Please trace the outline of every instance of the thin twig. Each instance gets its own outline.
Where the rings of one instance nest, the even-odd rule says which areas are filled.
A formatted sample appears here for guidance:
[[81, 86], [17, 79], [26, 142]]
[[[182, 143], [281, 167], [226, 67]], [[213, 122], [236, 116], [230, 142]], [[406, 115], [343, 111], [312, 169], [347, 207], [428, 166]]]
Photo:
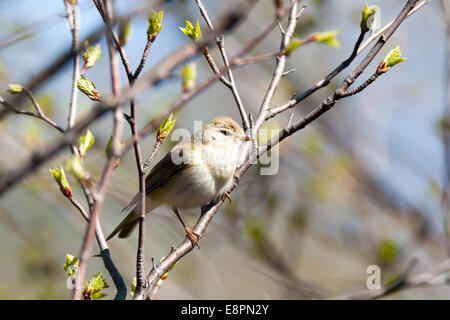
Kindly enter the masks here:
[[286, 103], [280, 106], [270, 107], [265, 117], [265, 121], [284, 111], [291, 108], [297, 104], [301, 101], [305, 99], [318, 90], [328, 85], [332, 79], [347, 67], [354, 60], [358, 53], [358, 49], [363, 40], [367, 30], [362, 28], [357, 40], [349, 57], [345, 60], [337, 67], [325, 77], [317, 82], [310, 88], [304, 92], [297, 96], [292, 98]]
[[[81, 298], [81, 288], [85, 278], [87, 264], [89, 259], [92, 242], [95, 231], [99, 226], [98, 221], [98, 216], [104, 201], [104, 196], [108, 187], [115, 163], [119, 154], [120, 146], [119, 140], [122, 132], [123, 122], [123, 115], [120, 105], [114, 110], [114, 126], [112, 140], [112, 154], [107, 161], [104, 169], [96, 192], [94, 196], [95, 203], [91, 213], [89, 222], [87, 226], [79, 258], [79, 271], [75, 286], [73, 298], [77, 300]], [[113, 95], [118, 97], [120, 88], [120, 83], [118, 65], [116, 53], [110, 33], [107, 32], [108, 47], [110, 59], [111, 74]], [[110, 27], [113, 14], [111, 0], [104, 1], [108, 27]]]
[[78, 210], [86, 221], [89, 221], [89, 214], [77, 200], [73, 197], [68, 197], [70, 201]]
[[[210, 47], [206, 46], [202, 48], [202, 53], [207, 61], [212, 70], [214, 74], [218, 74], [219, 70], [214, 60], [209, 51], [209, 48]], [[209, 29], [214, 32], [214, 27], [210, 19], [209, 18], [207, 11], [201, 0], [195, 0], [200, 11], [202, 16], [207, 24]], [[219, 79], [224, 84], [229, 88], [231, 89], [231, 84], [225, 77], [221, 75]], [[218, 40], [218, 38], [216, 38], [216, 43]]]
[[155, 157], [159, 150], [163, 142], [162, 140], [158, 139], [157, 140], [154, 147], [152, 152], [148, 158], [145, 162], [143, 168], [144, 173], [146, 173], [148, 170], [151, 163]]
[[45, 116], [41, 108], [39, 103], [32, 93], [28, 88], [24, 87], [22, 87], [22, 91], [24, 91], [31, 101], [36, 110], [37, 113], [40, 117], [45, 118]]
[[139, 76], [146, 62], [151, 46], [155, 39], [148, 35], [146, 45], [144, 49], [142, 57], [138, 66], [136, 70], [133, 75], [133, 80], [136, 80]]
[[336, 91], [336, 95], [340, 98], [343, 98], [351, 96], [356, 94], [362, 91], [368, 87], [371, 84], [382, 74], [388, 71], [389, 69], [390, 68], [385, 68], [382, 66], [386, 63], [382, 62], [377, 68], [377, 71], [370, 77], [360, 85], [356, 88], [352, 90], [342, 91], [340, 90]]
[[140, 205], [139, 228], [138, 243], [136, 271], [136, 287], [135, 292], [139, 292], [144, 289], [145, 285], [144, 276], [145, 271], [144, 267], [145, 257], [145, 212], [146, 214], [145, 205], [146, 192], [145, 187], [145, 172], [147, 171], [148, 167], [158, 152], [162, 143], [165, 141], [161, 139], [157, 139], [156, 143], [152, 152], [149, 158], [148, 158], [145, 163], [142, 167], [142, 158], [140, 158], [141, 168], [139, 174], [139, 178], [143, 180], [140, 184], [139, 195], [140, 193]]
[[231, 91], [235, 100], [242, 119], [244, 132], [249, 129], [249, 120], [238, 91], [230, 65], [226, 52], [224, 40], [224, 36], [222, 34], [219, 38], [218, 43], [219, 49], [223, 58], [224, 64], [227, 69], [227, 73], [229, 78]]
[[[229, 81], [222, 76], [220, 76], [220, 80], [231, 90], [241, 116], [244, 131], [247, 131], [249, 128], [249, 121], [241, 99], [235, 83], [232, 71], [227, 57], [223, 35], [219, 35], [216, 39], [216, 42], [223, 59], [224, 64], [227, 69], [227, 73]], [[203, 4], [201, 0], [195, 0], [200, 10], [201, 14], [206, 22], [209, 28], [214, 32], [214, 27], [210, 20], [206, 9]], [[208, 62], [216, 75], [220, 73], [214, 61], [209, 53], [208, 47], [205, 47], [206, 51], [205, 56]]]
[[67, 17], [69, 25], [70, 30], [72, 35], [72, 45], [73, 63], [72, 86], [72, 91], [70, 103], [69, 107], [68, 124], [69, 129], [74, 125], [77, 109], [78, 94], [77, 81], [80, 75], [80, 56], [79, 33], [79, 27], [78, 6], [76, 3], [72, 4], [69, 0], [63, 0], [66, 8]]
[[214, 74], [218, 75], [220, 76], [219, 77], [219, 80], [226, 86], [229, 88], [231, 88], [231, 84], [230, 83], [224, 76], [219, 74], [219, 70], [213, 58], [210, 53], [209, 48], [207, 45], [203, 47], [201, 51], [203, 55], [207, 61]]
[[0, 103], [8, 110], [13, 112], [17, 114], [21, 114], [30, 116], [41, 120], [45, 122], [53, 127], [58, 130], [58, 131], [63, 133], [65, 131], [61, 127], [57, 125], [54, 121], [49, 118], [43, 113], [41, 115], [25, 110], [19, 109], [12, 105], [8, 102], [1, 96], [0, 97]]
[[[254, 134], [258, 131], [265, 119], [269, 109], [269, 105], [274, 95], [280, 81], [285, 68], [287, 57], [286, 55], [282, 55], [277, 57], [276, 65], [274, 73], [272, 79], [266, 92], [263, 99], [258, 115], [255, 120], [254, 127]], [[297, 0], [292, 0], [293, 4], [289, 14], [289, 21], [285, 31], [282, 36], [280, 51], [282, 52], [290, 42], [294, 32], [297, 22], [298, 17], [297, 10]], [[300, 13], [305, 9], [305, 5], [299, 12]]]

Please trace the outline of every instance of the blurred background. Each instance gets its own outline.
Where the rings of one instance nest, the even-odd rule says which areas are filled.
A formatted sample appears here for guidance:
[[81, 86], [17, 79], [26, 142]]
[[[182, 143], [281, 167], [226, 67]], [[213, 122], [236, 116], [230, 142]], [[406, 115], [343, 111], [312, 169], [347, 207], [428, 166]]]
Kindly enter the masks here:
[[[402, 271], [413, 257], [419, 259], [414, 271], [424, 271], [449, 257], [446, 248], [446, 213], [440, 204], [446, 179], [443, 127], [447, 92], [446, 75], [447, 41], [445, 16], [440, 1], [433, 1], [403, 23], [358, 81], [365, 81], [388, 51], [398, 45], [408, 60], [381, 77], [361, 94], [342, 100], [329, 112], [306, 128], [280, 143], [280, 171], [275, 175], [261, 176], [257, 165], [249, 169], [232, 195], [232, 203], [226, 202], [215, 216], [200, 243], [201, 249], [195, 249], [177, 264], [156, 295], [156, 299], [291, 299], [326, 298], [366, 289], [368, 265], [380, 265], [382, 282], [387, 283]], [[78, 212], [60, 192], [48, 169], [60, 165], [71, 156], [68, 149], [0, 199], [0, 299], [66, 299], [70, 297], [63, 268], [66, 253], [78, 256], [86, 224]], [[62, 0], [2, 0], [0, 4], [0, 92], [4, 97], [10, 83], [25, 84], [70, 50], [71, 37]], [[295, 92], [300, 93], [322, 78], [348, 57], [358, 36], [361, 13], [366, 1], [307, 0], [308, 7], [299, 20], [295, 35], [303, 39], [312, 33], [338, 29], [339, 49], [316, 42], [300, 48], [289, 57], [286, 69], [297, 69], [282, 80], [272, 104], [286, 102]], [[54, 141], [60, 133], [41, 121], [21, 115], [8, 114], [0, 120], [0, 176], [15, 168], [31, 155], [31, 151]], [[178, 27], [186, 20], [199, 20], [202, 28], [206, 28], [195, 1], [166, 1], [162, 30], [152, 47], [144, 73], [187, 40]], [[192, 130], [195, 119], [206, 123], [220, 114], [240, 120], [232, 95], [223, 84], [217, 83], [185, 105], [176, 115], [176, 127]], [[128, 152], [115, 172], [100, 218], [106, 235], [125, 217], [121, 209], [138, 190], [134, 153]], [[151, 256], [157, 262], [184, 239], [184, 232], [174, 214], [165, 208], [160, 208], [147, 218], [146, 271], [151, 267]], [[72, 64], [71, 59], [33, 92], [46, 113], [62, 127], [66, 127], [71, 90]], [[133, 69], [138, 65], [146, 40], [147, 19], [151, 8], [158, 9], [151, 1], [114, 0], [115, 16], [133, 13], [131, 34], [125, 49]], [[274, 68], [274, 60], [235, 69], [234, 76], [245, 107], [254, 113], [258, 110]], [[229, 57], [235, 54], [274, 17], [274, 1], [260, 0], [246, 20], [225, 37]], [[137, 97], [138, 127], [142, 126], [163, 110], [181, 94], [180, 78], [173, 78]], [[86, 168], [96, 182], [106, 161], [104, 150], [111, 133], [112, 118], [109, 114], [89, 128], [97, 139], [86, 157]], [[129, 287], [135, 272], [137, 237], [137, 231], [128, 239], [109, 240], [112, 257]], [[111, 92], [106, 37], [100, 35], [101, 59], [86, 73], [103, 95]], [[367, 50], [325, 88], [292, 109], [297, 120], [327, 97], [364, 56]], [[92, 1], [80, 0], [80, 35], [83, 39], [102, 27], [103, 23]], [[448, 299], [450, 288], [441, 286], [411, 289], [388, 296], [393, 299]], [[385, 25], [399, 13], [405, 0], [375, 0], [369, 4], [381, 7], [381, 25]], [[276, 52], [280, 45], [280, 31], [276, 27], [250, 55]], [[88, 278], [102, 271], [110, 285], [105, 299], [115, 296], [114, 286], [100, 259], [93, 257], [89, 263]], [[213, 22], [235, 2], [205, 0], [204, 4]], [[199, 83], [212, 73], [203, 56], [195, 56]], [[96, 105], [80, 93], [78, 119]], [[289, 112], [270, 120], [265, 127], [280, 128], [288, 122]], [[141, 142], [145, 158], [151, 153], [155, 139], [154, 133]], [[186, 222], [192, 227], [198, 217], [199, 210], [183, 211]], [[86, 206], [83, 195], [75, 180], [69, 177], [75, 196]], [[217, 48], [210, 45], [212, 56], [222, 65]], [[168, 140], [155, 161], [160, 159], [171, 146]], [[32, 111], [32, 105], [24, 98], [19, 106]], [[129, 126], [125, 125], [122, 140], [130, 136]], [[122, 72], [121, 83], [127, 86], [126, 75]], [[93, 255], [99, 251], [95, 242]]]

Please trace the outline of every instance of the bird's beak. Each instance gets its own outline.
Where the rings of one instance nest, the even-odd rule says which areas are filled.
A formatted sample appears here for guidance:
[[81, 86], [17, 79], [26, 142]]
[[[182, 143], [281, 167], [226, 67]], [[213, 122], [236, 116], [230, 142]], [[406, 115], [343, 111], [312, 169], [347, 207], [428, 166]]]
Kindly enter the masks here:
[[235, 137], [243, 141], [249, 141], [253, 140], [252, 138], [246, 135], [244, 136], [236, 133], [232, 133]]

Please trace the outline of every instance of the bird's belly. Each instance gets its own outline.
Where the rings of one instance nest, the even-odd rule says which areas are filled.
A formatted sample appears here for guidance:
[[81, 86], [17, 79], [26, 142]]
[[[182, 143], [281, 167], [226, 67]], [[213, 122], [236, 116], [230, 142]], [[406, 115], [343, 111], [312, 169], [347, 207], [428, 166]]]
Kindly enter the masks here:
[[191, 171], [169, 181], [164, 187], [164, 192], [159, 188], [150, 195], [151, 198], [173, 207], [183, 209], [199, 207], [207, 204], [216, 198], [222, 193], [224, 188], [231, 180], [229, 176], [218, 177], [213, 175], [207, 167], [203, 166], [193, 165], [190, 169]]

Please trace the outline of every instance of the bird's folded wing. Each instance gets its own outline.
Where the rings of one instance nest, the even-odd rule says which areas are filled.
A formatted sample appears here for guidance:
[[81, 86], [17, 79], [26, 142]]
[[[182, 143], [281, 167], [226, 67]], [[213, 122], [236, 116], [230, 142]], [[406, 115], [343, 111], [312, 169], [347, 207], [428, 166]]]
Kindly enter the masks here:
[[168, 181], [180, 174], [188, 168], [187, 164], [183, 162], [179, 164], [175, 164], [172, 160], [171, 156], [171, 152], [169, 152], [153, 167], [149, 174], [146, 178], [146, 195], [148, 195], [157, 188], [163, 185]]

